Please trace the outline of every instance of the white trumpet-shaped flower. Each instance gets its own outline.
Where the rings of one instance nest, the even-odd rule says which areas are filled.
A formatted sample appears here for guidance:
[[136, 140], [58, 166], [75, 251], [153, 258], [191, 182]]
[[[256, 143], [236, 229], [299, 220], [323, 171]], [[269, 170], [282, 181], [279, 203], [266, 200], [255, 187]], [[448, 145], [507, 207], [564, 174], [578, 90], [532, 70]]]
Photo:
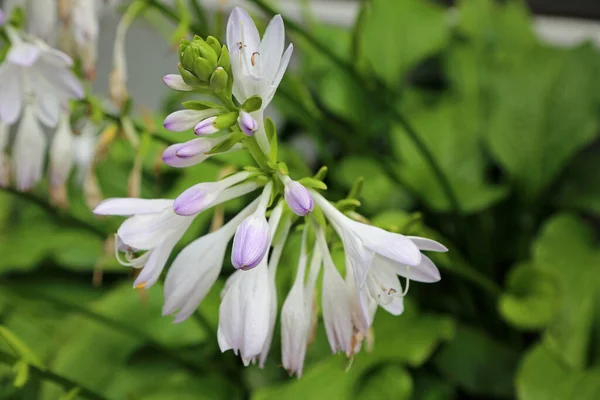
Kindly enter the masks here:
[[12, 151], [12, 166], [15, 176], [17, 188], [22, 191], [30, 190], [42, 177], [44, 168], [46, 148], [46, 137], [42, 129], [35, 116], [35, 106], [28, 104], [25, 108], [19, 125], [16, 134], [15, 142]]
[[310, 191], [316, 204], [320, 207], [331, 222], [341, 238], [346, 252], [355, 272], [358, 276], [356, 280], [358, 286], [363, 286], [367, 273], [376, 255], [385, 260], [418, 269], [421, 265], [422, 258], [418, 246], [409, 238], [400, 234], [388, 232], [382, 229], [355, 221], [347, 217], [316, 191]]
[[[222, 293], [222, 300], [219, 311], [219, 317], [218, 340], [221, 351], [233, 350], [236, 355], [240, 355], [245, 365], [247, 365], [261, 355], [270, 344], [273, 328], [273, 308], [274, 286], [271, 280], [266, 255], [256, 267], [247, 271], [239, 270], [230, 276], [227, 281]], [[280, 211], [270, 217], [269, 225], [271, 232], [271, 238], [275, 233], [281, 215]]]
[[[305, 273], [308, 256], [306, 248], [306, 241], [307, 231], [306, 227], [303, 233], [301, 249], [296, 277], [281, 310], [281, 333], [282, 355], [282, 365], [290, 375], [296, 374], [298, 378], [302, 375], [304, 360], [309, 339], [311, 335], [312, 321], [312, 292], [307, 285], [305, 288]], [[311, 262], [311, 271], [320, 264], [320, 253], [315, 249], [313, 256], [313, 262]]]
[[320, 251], [323, 255], [324, 271], [322, 287], [322, 312], [329, 344], [333, 353], [340, 351], [344, 352], [348, 357], [353, 353], [352, 338], [354, 334], [354, 327], [352, 314], [353, 296], [354, 295], [336, 268], [329, 252], [323, 231], [319, 228], [316, 234], [317, 245]]
[[70, 69], [72, 62], [70, 58], [63, 53], [53, 49], [41, 42], [25, 42], [16, 31], [11, 28], [5, 28], [11, 41], [11, 47], [4, 61], [0, 66], [0, 120], [10, 125], [17, 121], [25, 104], [30, 103], [36, 105], [35, 112], [40, 121], [46, 126], [53, 127], [57, 125], [61, 108], [66, 108], [70, 99], [84, 97], [84, 92], [82, 86]]
[[291, 43], [284, 54], [285, 33], [283, 21], [280, 15], [275, 16], [270, 22], [261, 40], [257, 29], [251, 17], [241, 8], [235, 8], [230, 15], [227, 25], [227, 45], [229, 50], [234, 81], [233, 86], [233, 94], [240, 103], [244, 102], [250, 97], [257, 95], [262, 98], [262, 110], [269, 104], [286, 70], [293, 51], [293, 47]]
[[66, 183], [73, 164], [73, 133], [70, 124], [69, 117], [66, 113], [62, 113], [59, 124], [53, 138], [50, 150], [50, 184], [54, 187], [61, 187]]
[[170, 267], [165, 282], [164, 293], [165, 302], [163, 308], [163, 315], [173, 314], [178, 309], [175, 319], [176, 323], [184, 321], [195, 311], [217, 279], [221, 270], [227, 246], [240, 222], [254, 211], [258, 203], [258, 198], [221, 228], [197, 239], [184, 248], [177, 256]]

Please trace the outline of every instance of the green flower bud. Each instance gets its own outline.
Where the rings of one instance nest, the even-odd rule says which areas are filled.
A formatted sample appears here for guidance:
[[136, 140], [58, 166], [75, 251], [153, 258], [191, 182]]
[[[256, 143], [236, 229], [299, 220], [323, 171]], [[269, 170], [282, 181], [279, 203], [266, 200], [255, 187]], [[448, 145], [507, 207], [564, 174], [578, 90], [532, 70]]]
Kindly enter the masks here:
[[216, 38], [212, 36], [208, 36], [206, 40], [206, 43], [210, 45], [213, 49], [218, 58], [221, 54], [221, 46], [220, 42]]
[[191, 46], [188, 46], [184, 51], [183, 53], [181, 65], [187, 70], [189, 71], [193, 71], [193, 66], [195, 61], [198, 56], [194, 50]]
[[220, 130], [224, 129], [229, 128], [232, 126], [237, 123], [238, 113], [237, 111], [232, 111], [234, 112], [230, 112], [219, 115], [213, 123], [213, 125], [216, 129]]
[[227, 48], [224, 44], [221, 49], [220, 56], [217, 63], [218, 66], [223, 68], [226, 71], [230, 71], [231, 66], [230, 61], [229, 53]]
[[178, 67], [181, 76], [185, 83], [192, 86], [198, 86], [202, 84], [198, 78], [191, 72], [185, 69], [182, 65], [183, 64], [179, 64]]
[[217, 64], [218, 56], [213, 48], [203, 40], [194, 40], [191, 45], [197, 52], [199, 56], [205, 59], [212, 65], [216, 68]]
[[208, 82], [215, 69], [208, 60], [201, 57], [199, 57], [194, 60], [192, 72], [201, 80], [199, 81]]
[[226, 71], [222, 67], [218, 67], [213, 73], [210, 79], [210, 86], [212, 90], [217, 91], [221, 91], [227, 88], [228, 79], [228, 75]]
[[185, 51], [189, 46], [190, 45], [190, 41], [183, 39], [185, 40], [181, 40], [179, 50], [179, 57], [180, 63], [183, 63], [183, 55]]

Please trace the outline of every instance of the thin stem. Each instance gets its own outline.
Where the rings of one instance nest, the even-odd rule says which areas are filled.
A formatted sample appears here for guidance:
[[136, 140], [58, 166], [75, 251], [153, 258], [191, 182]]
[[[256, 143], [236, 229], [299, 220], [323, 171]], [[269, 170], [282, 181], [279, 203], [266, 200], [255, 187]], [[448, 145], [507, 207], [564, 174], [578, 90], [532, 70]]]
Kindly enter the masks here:
[[[29, 371], [34, 375], [42, 379], [45, 379], [53, 382], [61, 386], [66, 390], [70, 390], [77, 387], [79, 389], [78, 396], [93, 400], [107, 400], [107, 398], [85, 387], [78, 383], [58, 374], [46, 369], [42, 369], [33, 365], [28, 364]], [[0, 363], [12, 365], [18, 361], [19, 359], [1, 350], [0, 351]]]
[[[457, 213], [461, 212], [460, 203], [442, 169], [427, 146], [407, 119], [395, 109], [393, 102], [382, 101], [382, 96], [378, 93], [372, 93], [371, 89], [365, 87], [364, 82], [366, 81], [356, 69], [354, 65], [349, 63], [333, 52], [318, 39], [309, 32], [302, 28], [299, 24], [292, 20], [286, 20], [286, 26], [297, 34], [301, 36], [318, 51], [328, 58], [339, 67], [344, 70], [357, 82], [359, 87], [369, 94], [373, 94], [372, 98], [381, 100], [381, 105], [388, 109], [391, 113], [392, 118], [404, 128], [410, 138], [415, 144], [433, 171], [452, 207]], [[262, 0], [252, 0], [250, 1], [271, 16], [278, 14], [275, 9]], [[393, 91], [382, 81], [376, 75], [369, 78], [375, 81], [377, 86], [376, 90], [383, 89], [386, 95], [384, 98], [394, 95]]]

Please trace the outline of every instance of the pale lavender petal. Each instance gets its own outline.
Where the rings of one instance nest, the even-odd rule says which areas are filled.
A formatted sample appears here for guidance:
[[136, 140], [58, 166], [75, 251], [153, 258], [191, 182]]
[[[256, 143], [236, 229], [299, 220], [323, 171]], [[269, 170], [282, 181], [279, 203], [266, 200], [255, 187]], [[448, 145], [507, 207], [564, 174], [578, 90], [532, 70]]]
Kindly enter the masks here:
[[240, 51], [240, 47], [239, 43], [243, 42], [247, 54], [251, 54], [255, 52], [259, 51], [260, 37], [257, 29], [252, 19], [245, 10], [237, 6], [230, 15], [227, 25], [226, 39], [228, 48], [233, 60], [234, 56], [238, 56]]
[[244, 111], [241, 111], [238, 118], [238, 123], [241, 130], [246, 136], [252, 136], [259, 130], [258, 123], [250, 114]]
[[162, 160], [168, 165], [177, 168], [182, 168], [198, 164], [207, 159], [210, 156], [204, 153], [214, 146], [206, 142], [206, 139], [202, 138], [194, 139], [185, 143], [180, 143], [169, 146], [163, 153]]
[[38, 46], [28, 43], [20, 42], [22, 43], [13, 44], [7, 55], [7, 60], [12, 63], [20, 66], [29, 67], [36, 63], [39, 58], [41, 54], [41, 50]]
[[189, 216], [194, 215], [210, 207], [222, 191], [222, 186], [217, 183], [207, 182], [209, 183], [200, 183], [189, 188], [179, 195], [175, 200], [173, 209], [176, 214], [184, 216]]
[[276, 74], [275, 75], [271, 84], [272, 88], [275, 89], [278, 87], [284, 75], [292, 55], [294, 47], [293, 44], [290, 44], [283, 55]]
[[251, 215], [245, 219], [238, 227], [234, 239], [232, 253], [232, 263], [235, 268], [245, 270], [251, 269], [257, 266], [263, 259], [268, 249], [270, 241], [269, 225], [265, 217], [258, 215]]
[[93, 212], [98, 215], [110, 215], [129, 216], [139, 214], [145, 214], [160, 213], [172, 207], [173, 205], [173, 200], [163, 199], [149, 199], [127, 198], [111, 198], [103, 201], [95, 208]]
[[413, 236], [406, 236], [415, 243], [420, 250], [439, 252], [447, 252], [448, 248], [442, 244], [436, 241], [426, 238], [419, 237]]
[[195, 89], [183, 81], [182, 75], [174, 74], [169, 74], [165, 76], [164, 75], [163, 80], [167, 86], [168, 86], [172, 89], [180, 91], [191, 91]]
[[21, 89], [20, 72], [20, 67], [19, 67], [6, 62], [0, 65], [0, 120], [9, 125], [14, 124], [18, 119], [21, 113], [23, 100], [23, 94]]
[[259, 47], [260, 61], [262, 76], [270, 82], [272, 82], [280, 64], [284, 48], [285, 36], [285, 32], [283, 20], [280, 15], [276, 15], [271, 20], [266, 29]]
[[410, 280], [427, 283], [431, 283], [439, 281], [441, 278], [439, 270], [431, 260], [426, 256], [422, 254], [421, 262], [416, 266], [409, 266], [395, 262], [388, 258], [377, 255], [374, 260], [372, 268], [378, 268], [378, 265], [382, 265], [393, 269], [395, 273]]
[[172, 113], [167, 116], [164, 122], [164, 127], [169, 130], [176, 132], [180, 132], [188, 130], [192, 128], [202, 120], [204, 116], [202, 112], [195, 110], [181, 110]]
[[312, 212], [314, 205], [313, 199], [307, 189], [303, 185], [296, 181], [290, 180], [285, 184], [284, 197], [291, 210], [296, 214], [300, 216], [305, 216]]
[[203, 136], [210, 135], [214, 133], [218, 132], [218, 129], [213, 125], [217, 118], [218, 117], [210, 117], [201, 121], [197, 124], [196, 124], [194, 128], [194, 132], [196, 135]]

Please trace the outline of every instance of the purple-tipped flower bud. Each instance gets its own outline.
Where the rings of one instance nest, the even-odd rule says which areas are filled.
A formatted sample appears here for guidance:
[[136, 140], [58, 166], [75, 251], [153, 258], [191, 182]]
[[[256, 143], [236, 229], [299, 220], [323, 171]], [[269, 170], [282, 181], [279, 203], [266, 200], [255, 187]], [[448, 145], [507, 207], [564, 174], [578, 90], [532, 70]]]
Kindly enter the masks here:
[[244, 111], [241, 111], [238, 118], [238, 123], [241, 130], [245, 135], [249, 136], [253, 136], [257, 132], [258, 128], [258, 124], [256, 120], [248, 113]]
[[312, 197], [306, 188], [301, 184], [296, 181], [289, 180], [285, 183], [284, 196], [285, 200], [292, 211], [299, 216], [305, 216], [313, 210], [314, 204]]
[[224, 188], [220, 183], [207, 182], [195, 185], [189, 188], [182, 193], [175, 199], [173, 207], [174, 212], [179, 215], [186, 216], [194, 215], [210, 207], [217, 198]]
[[220, 141], [208, 138], [197, 138], [184, 143], [179, 143], [169, 146], [163, 153], [162, 160], [168, 165], [177, 168], [187, 167], [201, 163], [209, 157], [206, 153]]
[[231, 260], [233, 265], [236, 269], [248, 270], [254, 268], [261, 262], [265, 255], [269, 246], [270, 241], [269, 226], [267, 221], [264, 215], [253, 214], [245, 219], [238, 227], [236, 231], [233, 243], [232, 256]]
[[218, 129], [213, 125], [217, 118], [218, 117], [210, 117], [201, 121], [194, 127], [194, 131], [196, 135], [203, 136], [209, 135], [218, 132]]

